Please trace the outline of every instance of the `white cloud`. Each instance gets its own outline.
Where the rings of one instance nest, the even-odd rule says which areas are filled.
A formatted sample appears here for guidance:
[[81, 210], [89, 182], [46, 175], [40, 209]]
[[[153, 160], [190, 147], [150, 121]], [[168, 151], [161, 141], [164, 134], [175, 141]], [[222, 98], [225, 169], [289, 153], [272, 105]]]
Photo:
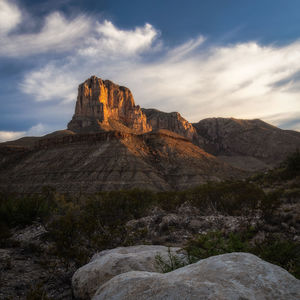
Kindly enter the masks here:
[[98, 69], [109, 69], [113, 70], [122, 66], [126, 68], [129, 61], [139, 60], [139, 54], [143, 51], [149, 50], [158, 51], [157, 44], [152, 45], [159, 33], [150, 25], [146, 23], [144, 27], [138, 27], [133, 30], [126, 31], [117, 28], [110, 22], [106, 21], [102, 24], [97, 23], [96, 30], [100, 33], [86, 39], [85, 43], [78, 45], [77, 50], [70, 56], [61, 61], [50, 63], [40, 69], [34, 70], [25, 75], [24, 81], [20, 85], [22, 92], [33, 96], [36, 101], [58, 100], [69, 101], [76, 99], [77, 90], [77, 86], [79, 82], [91, 76], [91, 72], [98, 73]]
[[51, 127], [45, 125], [41, 123], [38, 123], [30, 128], [26, 131], [0, 131], [0, 142], [3, 142], [15, 140], [26, 136], [41, 136], [47, 134], [50, 130], [51, 132]]
[[71, 101], [76, 99], [76, 92], [74, 88], [77, 85], [78, 81], [76, 77], [76, 73], [72, 74], [62, 66], [62, 68], [58, 68], [54, 65], [50, 64], [43, 68], [32, 72], [27, 75], [24, 80], [20, 85], [23, 92], [27, 94], [32, 95], [36, 101], [52, 100], [56, 100]]
[[2, 142], [14, 140], [18, 139], [24, 136], [27, 133], [24, 131], [0, 131], [0, 142]]
[[71, 20], [67, 20], [60, 12], [54, 12], [47, 17], [41, 30], [37, 33], [32, 33], [20, 34], [16, 33], [8, 35], [4, 35], [0, 36], [0, 56], [16, 57], [32, 55], [40, 53], [44, 53], [53, 51], [57, 53], [73, 49], [77, 46], [81, 39], [84, 38], [90, 29], [90, 20], [84, 16], [79, 16]]
[[[199, 37], [172, 49], [162, 49], [160, 55], [149, 63], [135, 54], [128, 58], [121, 60], [117, 58], [108, 60], [109, 54], [105, 57], [101, 56], [95, 56], [91, 59], [75, 53], [66, 64], [52, 64], [40, 70], [27, 74], [23, 84], [23, 91], [30, 93], [38, 100], [65, 99], [76, 99], [77, 85], [91, 75], [95, 74], [101, 77], [110, 79], [122, 85], [128, 86], [133, 92], [137, 103], [145, 107], [154, 107], [167, 111], [179, 111], [189, 120], [195, 122], [203, 118], [220, 116], [225, 117], [248, 118], [260, 118], [271, 120], [268, 116], [296, 111], [300, 112], [300, 92], [290, 91], [292, 86], [298, 83], [286, 79], [293, 78], [293, 74], [300, 72], [300, 42], [281, 47], [269, 46], [262, 46], [255, 42], [246, 43], [220, 47], [205, 46], [203, 37]], [[48, 86], [43, 90], [36, 89], [41, 83], [42, 74], [47, 74], [47, 80], [42, 81]], [[57, 80], [62, 72], [67, 80]], [[278, 87], [277, 83], [284, 80], [288, 81]]]
[[0, 0], [0, 34], [6, 34], [13, 29], [20, 23], [21, 19], [21, 12], [19, 9], [12, 1]]
[[106, 20], [102, 23], [97, 23], [95, 27], [96, 32], [94, 36], [87, 39], [85, 43], [87, 47], [79, 49], [79, 54], [87, 56], [93, 56], [97, 55], [111, 57], [112, 55], [118, 57], [123, 56], [134, 55], [148, 49], [152, 45], [153, 41], [157, 38], [158, 32], [154, 29], [152, 25], [146, 23], [144, 27], [137, 27], [133, 30], [123, 30], [119, 29], [115, 26], [109, 21]]
[[[203, 118], [215, 116], [245, 118], [262, 118], [270, 121], [270, 116], [300, 111], [300, 80], [299, 76], [300, 44], [299, 40], [286, 46], [261, 45], [255, 41], [222, 46], [209, 45], [201, 35], [176, 47], [166, 47], [160, 37], [159, 31], [149, 24], [129, 30], [120, 29], [108, 20], [100, 22], [82, 15], [70, 21], [57, 11], [47, 17], [40, 32], [28, 34], [9, 34], [0, 36], [0, 55], [6, 56], [32, 55], [36, 53], [71, 51], [67, 54], [63, 54], [42, 67], [34, 69], [26, 74], [20, 86], [22, 91], [37, 101], [46, 101], [53, 100], [66, 102], [75, 101], [78, 84], [93, 74], [129, 87], [133, 92], [137, 103], [145, 107], [154, 107], [167, 111], [179, 111], [189, 120], [195, 122]], [[16, 19], [10, 29], [17, 25], [20, 19]]]

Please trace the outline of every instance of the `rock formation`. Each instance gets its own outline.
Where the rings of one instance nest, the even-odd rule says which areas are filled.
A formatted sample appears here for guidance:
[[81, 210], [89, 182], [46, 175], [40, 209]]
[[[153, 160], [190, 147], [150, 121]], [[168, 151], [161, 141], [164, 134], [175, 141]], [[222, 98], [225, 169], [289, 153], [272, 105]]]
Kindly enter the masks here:
[[[262, 299], [295, 300], [300, 298], [300, 281], [280, 267], [266, 262], [254, 255], [247, 253], [231, 253], [211, 257], [201, 260], [196, 263], [183, 267], [169, 273], [161, 274], [156, 272], [138, 271], [131, 271], [122, 273], [122, 267], [118, 270], [120, 274], [114, 277], [105, 283], [100, 283], [98, 289], [92, 299], [97, 300], [107, 299], [116, 300], [125, 300], [168, 299], [172, 300], [187, 299], [191, 300], [196, 299]], [[103, 266], [112, 266], [115, 259], [108, 256], [106, 261], [103, 256]], [[145, 256], [136, 255], [134, 261], [136, 265], [144, 263]], [[93, 294], [94, 287], [90, 290]], [[119, 263], [123, 259], [120, 256]]]
[[50, 186], [61, 192], [75, 193], [81, 191], [93, 193], [102, 190], [112, 190], [140, 188], [159, 191], [188, 188], [205, 182], [209, 180], [217, 180], [242, 176], [244, 173], [220, 161], [204, 151], [185, 138], [170, 132], [152, 132], [141, 135], [112, 131], [93, 134], [65, 135], [60, 137], [40, 139], [35, 148], [30, 150], [0, 148], [0, 188], [24, 192], [41, 191], [43, 186]]
[[193, 124], [197, 131], [198, 135], [203, 138], [199, 145], [206, 151], [216, 156], [226, 162], [236, 167], [248, 170], [257, 170], [265, 169], [278, 165], [281, 161], [285, 159], [288, 154], [293, 152], [300, 148], [300, 133], [295, 131], [287, 130], [283, 130], [257, 119], [253, 120], [243, 120], [231, 118], [209, 118]]
[[132, 94], [128, 88], [121, 86], [119, 86], [108, 80], [103, 81], [102, 79], [93, 76], [83, 83], [79, 85], [75, 113], [68, 125], [68, 129], [75, 132], [90, 132], [102, 130], [120, 129], [120, 124], [125, 126], [131, 129], [135, 132], [146, 132], [152, 129], [148, 126], [146, 117], [141, 110], [139, 106], [136, 107]]
[[104, 190], [142, 188], [158, 190], [185, 189], [210, 180], [221, 180], [233, 178], [243, 178], [258, 170], [264, 170], [277, 165], [289, 154], [300, 148], [300, 133], [294, 131], [282, 130], [259, 120], [243, 120], [216, 118], [206, 119], [194, 124], [189, 123], [177, 112], [166, 113], [153, 109], [143, 109], [135, 105], [133, 97], [129, 89], [117, 85], [110, 81], [93, 76], [79, 86], [74, 116], [68, 125], [68, 129], [55, 132], [40, 138], [30, 137], [0, 144], [0, 188], [23, 192], [40, 191], [43, 186], [51, 186], [62, 192], [76, 192], [80, 191], [93, 192]]
[[147, 116], [147, 121], [151, 126], [153, 130], [165, 129], [174, 132], [187, 138], [190, 140], [197, 140], [197, 133], [194, 127], [177, 112], [167, 113], [154, 109], [142, 109], [143, 113]]
[[[79, 299], [91, 299], [99, 287], [117, 275], [131, 271], [140, 271], [157, 272], [155, 257], [159, 254], [165, 261], [168, 257], [168, 247], [151, 245], [138, 245], [140, 246], [125, 247], [121, 247], [110, 250], [105, 250], [94, 255], [89, 263], [77, 270], [73, 276], [72, 281], [74, 296]], [[174, 255], [178, 255], [180, 248], [171, 247], [169, 250]]]

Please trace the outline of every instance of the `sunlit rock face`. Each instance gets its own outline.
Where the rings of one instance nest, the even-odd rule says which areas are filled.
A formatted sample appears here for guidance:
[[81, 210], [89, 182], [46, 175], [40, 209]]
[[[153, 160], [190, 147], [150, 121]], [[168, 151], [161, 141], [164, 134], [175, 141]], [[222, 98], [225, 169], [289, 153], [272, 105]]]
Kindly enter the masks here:
[[124, 126], [133, 131], [141, 133], [146, 132], [151, 130], [151, 126], [147, 124], [147, 119], [141, 110], [139, 106], [136, 106], [131, 92], [128, 88], [114, 84], [114, 83], [108, 80], [103, 80], [94, 76], [79, 85], [75, 113], [68, 125], [68, 129], [77, 132], [88, 132], [101, 130], [106, 130], [119, 129]]
[[190, 140], [197, 138], [197, 133], [195, 128], [177, 112], [166, 113], [155, 109], [142, 109], [143, 113], [147, 116], [147, 121], [151, 126], [153, 130], [166, 129], [170, 131], [174, 132], [187, 138]]

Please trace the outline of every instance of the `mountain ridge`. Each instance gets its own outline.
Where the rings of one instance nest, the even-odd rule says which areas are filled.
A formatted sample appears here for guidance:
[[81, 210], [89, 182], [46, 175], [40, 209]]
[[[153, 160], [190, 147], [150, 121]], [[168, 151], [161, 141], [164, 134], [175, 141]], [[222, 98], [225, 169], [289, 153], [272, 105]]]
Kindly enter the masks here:
[[158, 190], [185, 189], [207, 181], [234, 178], [240, 179], [259, 170], [265, 170], [276, 165], [288, 155], [300, 147], [300, 133], [282, 130], [261, 120], [244, 120], [232, 118], [208, 118], [195, 123], [190, 123], [177, 112], [166, 113], [155, 109], [145, 109], [135, 104], [132, 94], [128, 88], [117, 85], [110, 81], [92, 76], [79, 86], [75, 112], [72, 119], [68, 124], [68, 129], [54, 132], [41, 137], [29, 137], [0, 144], [0, 188], [11, 189], [22, 192], [32, 192], [40, 190], [44, 186], [51, 186], [63, 192], [77, 192], [81, 190], [92, 192], [103, 190], [143, 188]]

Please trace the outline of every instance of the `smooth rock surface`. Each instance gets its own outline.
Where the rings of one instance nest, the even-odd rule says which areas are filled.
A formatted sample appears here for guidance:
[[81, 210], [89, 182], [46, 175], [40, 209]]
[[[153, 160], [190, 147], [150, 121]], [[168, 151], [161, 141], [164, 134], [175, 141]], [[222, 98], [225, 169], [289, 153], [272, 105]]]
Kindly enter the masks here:
[[166, 299], [175, 300], [205, 299], [224, 300], [274, 300], [296, 300], [300, 299], [300, 281], [296, 279], [285, 270], [277, 266], [264, 261], [254, 255], [246, 253], [232, 253], [212, 257], [202, 260], [194, 264], [181, 268], [169, 273], [163, 274], [147, 272], [129, 272], [116, 276], [106, 283], [99, 287], [95, 295], [92, 300], [143, 300], [147, 299], [156, 300]]
[[[160, 255], [167, 260], [168, 254], [168, 248], [164, 246], [140, 245], [139, 246], [121, 247], [110, 250], [106, 250], [94, 255], [89, 263], [77, 270], [73, 276], [72, 281], [73, 291], [76, 298], [83, 299], [90, 299], [95, 293], [99, 286], [100, 286], [115, 276], [124, 273], [131, 271], [139, 271], [158, 272], [155, 260], [156, 255]], [[169, 250], [175, 254], [182, 249], [173, 247]]]

